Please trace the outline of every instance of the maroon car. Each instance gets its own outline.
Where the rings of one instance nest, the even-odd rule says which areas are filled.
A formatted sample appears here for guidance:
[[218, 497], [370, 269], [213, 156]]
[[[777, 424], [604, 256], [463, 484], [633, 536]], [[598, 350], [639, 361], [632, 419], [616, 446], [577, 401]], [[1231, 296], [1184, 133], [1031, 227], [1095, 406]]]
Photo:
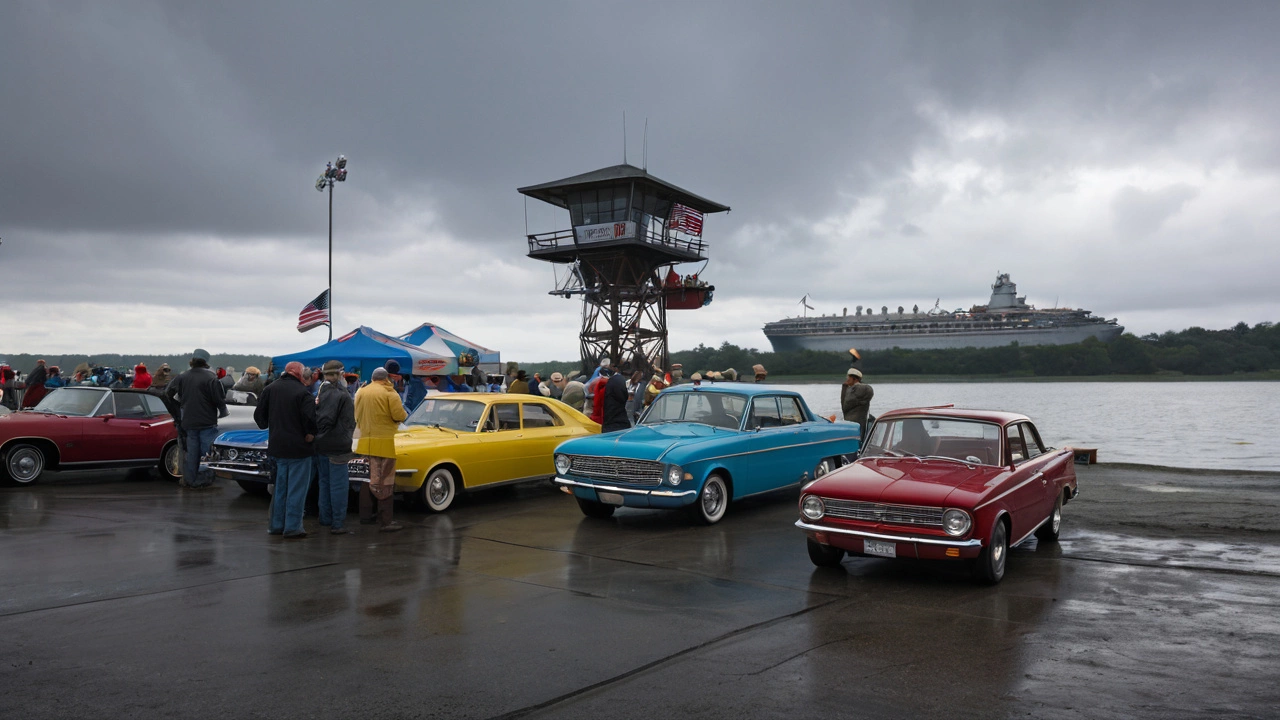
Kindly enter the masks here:
[[46, 470], [146, 467], [158, 465], [163, 476], [174, 480], [181, 475], [175, 424], [160, 398], [145, 391], [94, 387], [64, 387], [51, 392], [32, 409], [0, 416], [0, 458], [3, 462], [1, 476], [17, 484], [34, 484]]
[[857, 460], [812, 482], [803, 489], [800, 500], [801, 519], [795, 524], [806, 533], [809, 557], [817, 567], [837, 567], [846, 554], [893, 558], [950, 559], [968, 561], [977, 577], [992, 584], [1003, 579], [1008, 549], [1035, 534], [1040, 541], [1056, 542], [1060, 530], [1063, 505], [1078, 494], [1073, 452], [1046, 447], [1028, 417], [1006, 412], [955, 409], [948, 407], [892, 410], [877, 419]]

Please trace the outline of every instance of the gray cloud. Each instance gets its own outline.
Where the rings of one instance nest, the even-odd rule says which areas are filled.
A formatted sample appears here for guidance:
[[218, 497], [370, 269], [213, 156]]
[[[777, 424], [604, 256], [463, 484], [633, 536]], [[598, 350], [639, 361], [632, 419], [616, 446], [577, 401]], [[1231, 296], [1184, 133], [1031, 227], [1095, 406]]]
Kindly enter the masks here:
[[[1042, 305], [1058, 298], [1108, 314], [1172, 323], [1190, 303], [1259, 321], [1275, 313], [1265, 271], [1279, 263], [1268, 201], [1280, 187], [1280, 135], [1277, 131], [1280, 5], [1237, 2], [1229, 10], [1197, 3], [1055, 4], [822, 4], [802, 5], [558, 3], [345, 6], [305, 4], [18, 3], [0, 6], [0, 26], [10, 30], [0, 51], [0, 168], [1, 302], [41, 301], [49, 319], [38, 327], [7, 328], [5, 351], [57, 349], [84, 336], [125, 349], [145, 340], [187, 347], [189, 336], [212, 333], [205, 344], [294, 350], [290, 317], [325, 284], [326, 199], [310, 186], [326, 161], [341, 151], [351, 157], [351, 179], [335, 192], [336, 310], [341, 325], [424, 319], [494, 331], [519, 358], [569, 357], [576, 350], [574, 305], [548, 297], [551, 269], [524, 258], [525, 213], [535, 231], [567, 226], [564, 214], [518, 196], [514, 188], [617, 163], [622, 157], [621, 115], [627, 112], [630, 161], [640, 163], [642, 124], [649, 122], [648, 164], [652, 173], [736, 208], [706, 221], [717, 303], [691, 319], [673, 316], [673, 343], [725, 339], [761, 346], [760, 324], [789, 312], [806, 291], [829, 312], [857, 304], [954, 307], [982, 301], [996, 270], [1008, 271]], [[104, 297], [155, 319], [141, 337], [130, 326], [99, 330], [69, 315]]]

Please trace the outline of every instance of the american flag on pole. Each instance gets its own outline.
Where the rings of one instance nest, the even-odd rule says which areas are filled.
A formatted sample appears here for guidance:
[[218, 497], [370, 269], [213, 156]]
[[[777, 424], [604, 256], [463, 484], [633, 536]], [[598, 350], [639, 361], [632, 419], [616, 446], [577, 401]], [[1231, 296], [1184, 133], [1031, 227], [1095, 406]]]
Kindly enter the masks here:
[[678, 203], [674, 203], [672, 207], [670, 228], [674, 230], [681, 230], [692, 236], [700, 236], [702, 231], [703, 217], [701, 212]]
[[297, 328], [299, 332], [305, 332], [316, 327], [329, 324], [330, 320], [329, 307], [329, 290], [326, 290], [304, 307], [300, 313]]

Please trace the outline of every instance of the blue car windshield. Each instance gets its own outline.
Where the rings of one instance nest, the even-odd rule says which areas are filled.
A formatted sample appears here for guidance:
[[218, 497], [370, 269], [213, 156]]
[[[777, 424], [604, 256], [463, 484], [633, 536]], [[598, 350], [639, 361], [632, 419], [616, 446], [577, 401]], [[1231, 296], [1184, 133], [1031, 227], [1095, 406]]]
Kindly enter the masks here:
[[463, 432], [476, 432], [486, 404], [476, 401], [433, 396], [424, 399], [404, 423], [405, 426], [437, 426]]
[[746, 396], [720, 393], [688, 392], [669, 392], [658, 395], [641, 421], [642, 425], [655, 425], [673, 422], [689, 422], [700, 423], [728, 429], [738, 429], [747, 403]]

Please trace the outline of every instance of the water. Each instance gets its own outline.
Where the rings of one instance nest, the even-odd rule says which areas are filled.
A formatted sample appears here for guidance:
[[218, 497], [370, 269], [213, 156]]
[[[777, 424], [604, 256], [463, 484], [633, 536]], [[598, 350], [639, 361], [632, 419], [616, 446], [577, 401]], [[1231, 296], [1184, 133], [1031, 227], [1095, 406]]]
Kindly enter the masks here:
[[[1148, 464], [1173, 467], [1280, 471], [1280, 438], [1273, 429], [1280, 426], [1280, 382], [1106, 382], [994, 383], [901, 383], [876, 385], [871, 414], [879, 414], [891, 409], [952, 403], [961, 408], [976, 408], [1017, 412], [1031, 417], [1047, 445], [1098, 448], [1098, 461]], [[812, 410], [823, 416], [839, 414], [839, 385], [809, 385], [782, 385], [803, 395]]]

